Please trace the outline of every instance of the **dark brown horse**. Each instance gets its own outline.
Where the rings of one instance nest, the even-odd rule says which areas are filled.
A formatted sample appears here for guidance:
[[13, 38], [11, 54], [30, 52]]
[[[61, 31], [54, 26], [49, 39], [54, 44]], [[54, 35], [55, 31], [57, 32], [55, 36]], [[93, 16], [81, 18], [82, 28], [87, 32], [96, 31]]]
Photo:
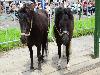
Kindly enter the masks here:
[[[40, 10], [37, 12], [36, 12], [31, 9], [30, 10], [31, 6], [30, 4], [25, 4], [23, 8], [22, 8], [18, 11], [18, 15], [17, 16], [19, 20], [21, 31], [21, 40], [23, 44], [27, 43], [28, 49], [29, 47], [31, 62], [31, 67], [29, 68], [33, 69], [34, 68], [33, 65], [33, 52], [32, 47], [34, 44], [37, 48], [37, 51], [38, 63], [39, 61], [38, 66], [40, 70], [41, 68], [41, 60], [43, 59], [44, 51], [45, 49], [47, 55], [47, 44], [48, 30], [48, 19], [47, 14], [45, 10]], [[42, 50], [42, 56], [41, 53], [41, 48]]]
[[68, 65], [69, 60], [70, 50], [69, 46], [70, 48], [70, 43], [72, 38], [74, 26], [74, 20], [73, 15], [70, 9], [68, 8], [58, 7], [60, 8], [56, 8], [55, 11], [55, 19], [54, 32], [56, 40], [56, 41], [58, 48], [58, 54], [60, 59], [61, 57], [61, 46], [62, 44], [66, 46], [66, 51], [67, 63]]

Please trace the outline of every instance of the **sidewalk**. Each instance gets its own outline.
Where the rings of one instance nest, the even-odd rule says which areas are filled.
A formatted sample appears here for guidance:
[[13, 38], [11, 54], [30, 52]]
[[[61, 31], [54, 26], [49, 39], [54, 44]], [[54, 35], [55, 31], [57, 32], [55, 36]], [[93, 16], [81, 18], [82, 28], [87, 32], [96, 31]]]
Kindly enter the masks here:
[[80, 74], [83, 75], [100, 75], [100, 67], [98, 68], [96, 68], [87, 72]]

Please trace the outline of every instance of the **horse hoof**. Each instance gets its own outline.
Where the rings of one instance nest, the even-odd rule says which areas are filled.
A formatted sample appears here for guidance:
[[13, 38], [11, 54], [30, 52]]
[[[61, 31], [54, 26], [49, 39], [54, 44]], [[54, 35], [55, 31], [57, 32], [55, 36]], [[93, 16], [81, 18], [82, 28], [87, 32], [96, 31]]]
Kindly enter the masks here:
[[70, 71], [70, 68], [66, 67], [66, 70]]
[[32, 66], [29, 68], [32, 70], [34, 70], [34, 67]]
[[45, 56], [48, 57], [47, 53]]
[[65, 68], [68, 70], [70, 70], [70, 67], [69, 69], [70, 65], [68, 63], [67, 66]]
[[38, 70], [42, 71], [41, 70], [43, 69], [39, 67], [38, 66]]
[[59, 64], [58, 69], [59, 70], [61, 70], [61, 66]]
[[42, 70], [41, 65], [41, 63], [39, 61], [38, 66], [38, 70], [42, 71], [40, 70]]
[[71, 67], [69, 66], [71, 65], [67, 64], [67, 68]]
[[41, 63], [44, 63], [45, 62], [43, 58], [41, 61]]

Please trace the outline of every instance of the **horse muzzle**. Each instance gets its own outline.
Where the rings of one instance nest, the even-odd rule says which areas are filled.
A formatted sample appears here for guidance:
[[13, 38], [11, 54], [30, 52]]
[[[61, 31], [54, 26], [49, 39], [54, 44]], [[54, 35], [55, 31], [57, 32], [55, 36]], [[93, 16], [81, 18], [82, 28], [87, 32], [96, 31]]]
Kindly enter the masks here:
[[63, 34], [62, 37], [62, 44], [66, 46], [69, 40], [69, 35], [65, 34]]
[[30, 36], [30, 33], [21, 33], [21, 36]]
[[26, 44], [27, 42], [28, 35], [29, 36], [31, 35], [29, 34], [21, 33], [21, 38], [20, 39], [22, 44]]

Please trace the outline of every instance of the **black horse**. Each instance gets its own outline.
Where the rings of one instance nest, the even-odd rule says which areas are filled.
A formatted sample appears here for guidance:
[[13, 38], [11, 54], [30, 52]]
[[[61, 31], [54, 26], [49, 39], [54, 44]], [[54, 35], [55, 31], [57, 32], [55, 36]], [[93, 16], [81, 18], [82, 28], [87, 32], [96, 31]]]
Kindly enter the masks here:
[[72, 38], [74, 27], [74, 20], [73, 15], [70, 9], [71, 8], [67, 8], [59, 7], [60, 8], [56, 8], [55, 11], [55, 19], [54, 32], [56, 40], [57, 46], [58, 46], [58, 50], [59, 60], [61, 57], [61, 46], [62, 44], [66, 46], [66, 51], [67, 63], [67, 65], [69, 61], [70, 49], [70, 43]]
[[[31, 4], [26, 4], [22, 7], [24, 8], [22, 8], [17, 12], [17, 16], [19, 20], [21, 31], [21, 41], [24, 45], [26, 43], [29, 49], [30, 53], [31, 63], [31, 67], [29, 68], [34, 69], [33, 64], [33, 52], [32, 47], [34, 44], [37, 48], [38, 65], [39, 69], [41, 69], [41, 60], [43, 59], [44, 51], [45, 49], [47, 55], [47, 44], [48, 40], [47, 42], [48, 32], [48, 18], [47, 14], [45, 10], [40, 10], [37, 12], [36, 12], [31, 9], [29, 8], [31, 8]], [[41, 48], [42, 50], [42, 56], [41, 53]]]

